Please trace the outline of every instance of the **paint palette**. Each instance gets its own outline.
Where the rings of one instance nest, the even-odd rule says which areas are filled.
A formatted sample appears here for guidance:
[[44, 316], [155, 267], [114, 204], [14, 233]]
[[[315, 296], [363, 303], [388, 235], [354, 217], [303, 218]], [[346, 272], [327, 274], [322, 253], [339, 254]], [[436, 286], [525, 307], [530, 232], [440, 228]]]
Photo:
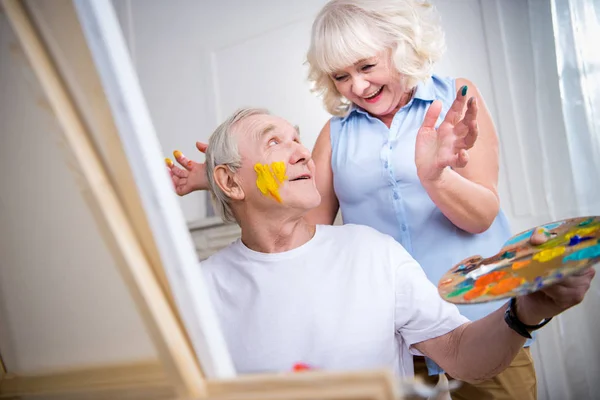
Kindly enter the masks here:
[[[467, 304], [480, 303], [508, 298], [537, 291], [554, 283], [567, 276], [600, 262], [600, 216], [569, 219], [551, 223], [517, 234], [506, 242], [504, 246], [495, 256], [484, 259], [480, 256], [471, 257], [456, 265], [442, 277], [438, 285], [438, 291], [446, 301], [457, 304]], [[536, 245], [530, 244], [530, 239], [534, 233], [537, 240], [542, 235], [544, 243]]]

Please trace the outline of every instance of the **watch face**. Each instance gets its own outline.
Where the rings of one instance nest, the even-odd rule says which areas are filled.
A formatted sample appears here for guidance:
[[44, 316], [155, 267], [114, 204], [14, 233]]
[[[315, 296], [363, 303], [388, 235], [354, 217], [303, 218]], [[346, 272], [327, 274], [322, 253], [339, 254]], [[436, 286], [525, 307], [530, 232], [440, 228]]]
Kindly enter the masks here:
[[513, 236], [495, 256], [484, 259], [480, 256], [473, 256], [456, 265], [445, 274], [438, 284], [438, 291], [445, 300], [457, 304], [481, 303], [503, 299], [534, 292], [555, 283], [567, 276], [592, 266], [600, 262], [600, 216], [568, 219], [546, 224]]

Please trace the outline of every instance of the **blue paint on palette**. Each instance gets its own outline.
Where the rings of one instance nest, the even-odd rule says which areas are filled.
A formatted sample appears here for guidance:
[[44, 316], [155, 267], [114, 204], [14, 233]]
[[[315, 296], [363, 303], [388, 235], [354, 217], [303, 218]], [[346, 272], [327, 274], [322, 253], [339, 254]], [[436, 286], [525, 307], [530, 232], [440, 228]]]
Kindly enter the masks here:
[[593, 246], [582, 249], [574, 252], [568, 255], [563, 258], [563, 263], [570, 261], [579, 261], [591, 258], [600, 257], [600, 244], [598, 244]]
[[466, 279], [455, 286], [455, 289], [460, 289], [469, 288], [473, 286], [474, 282], [475, 281], [471, 278], [467, 278], [469, 279]]
[[[508, 240], [503, 246], [507, 246], [515, 244], [529, 238], [532, 234], [534, 230], [535, 229], [531, 229], [516, 236]], [[563, 221], [559, 222], [556, 222], [552, 223], [542, 226], [544, 228], [549, 231], [553, 230], [560, 226], [565, 222]]]
[[556, 229], [558, 227], [564, 223], [565, 222], [554, 222], [556, 223], [551, 223], [543, 226], [545, 229], [550, 230]]
[[540, 290], [543, 285], [543, 281], [542, 277], [539, 276], [535, 278], [533, 285], [535, 288], [535, 290]]
[[524, 232], [508, 240], [504, 245], [505, 246], [512, 245], [521, 241], [529, 238], [533, 232], [533, 229], [532, 228], [531, 230]]
[[585, 241], [590, 240], [595, 238], [590, 236], [582, 237], [575, 235], [575, 236], [571, 237], [569, 241], [569, 246], [573, 246]]
[[511, 258], [515, 256], [517, 254], [514, 252], [505, 251], [507, 252], [503, 253], [501, 257], [504, 259]]

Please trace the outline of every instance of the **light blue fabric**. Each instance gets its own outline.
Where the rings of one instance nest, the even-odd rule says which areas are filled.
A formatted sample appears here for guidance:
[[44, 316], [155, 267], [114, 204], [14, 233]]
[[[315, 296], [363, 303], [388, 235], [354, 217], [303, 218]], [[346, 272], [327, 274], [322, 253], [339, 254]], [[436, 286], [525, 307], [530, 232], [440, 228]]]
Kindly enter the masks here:
[[[335, 117], [331, 121], [332, 166], [335, 192], [339, 201], [344, 223], [362, 224], [370, 226], [395, 238], [419, 262], [429, 279], [436, 285], [440, 279], [453, 265], [470, 256], [479, 254], [485, 258], [496, 254], [511, 235], [508, 221], [502, 210], [489, 229], [481, 234], [474, 235], [460, 229], [447, 219], [432, 201], [418, 179], [415, 163], [415, 139], [429, 105], [437, 98], [443, 105], [438, 124], [442, 121], [456, 96], [455, 79], [435, 76], [419, 84], [411, 101], [396, 113], [390, 128], [358, 107], [354, 107], [346, 117]], [[459, 306], [460, 312], [471, 320], [477, 320], [496, 310], [506, 302], [500, 301], [477, 305]], [[430, 375], [442, 371], [429, 360]]]

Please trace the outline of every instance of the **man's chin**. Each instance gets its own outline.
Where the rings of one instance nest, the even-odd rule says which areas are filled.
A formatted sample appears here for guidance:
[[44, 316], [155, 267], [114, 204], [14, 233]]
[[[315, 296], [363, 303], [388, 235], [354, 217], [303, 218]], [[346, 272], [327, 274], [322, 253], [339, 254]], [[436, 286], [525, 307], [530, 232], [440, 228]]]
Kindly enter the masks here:
[[283, 199], [283, 204], [286, 204], [292, 208], [301, 210], [307, 212], [307, 213], [316, 208], [321, 204], [321, 197], [318, 193], [301, 199], [290, 199], [286, 203], [286, 199]]

